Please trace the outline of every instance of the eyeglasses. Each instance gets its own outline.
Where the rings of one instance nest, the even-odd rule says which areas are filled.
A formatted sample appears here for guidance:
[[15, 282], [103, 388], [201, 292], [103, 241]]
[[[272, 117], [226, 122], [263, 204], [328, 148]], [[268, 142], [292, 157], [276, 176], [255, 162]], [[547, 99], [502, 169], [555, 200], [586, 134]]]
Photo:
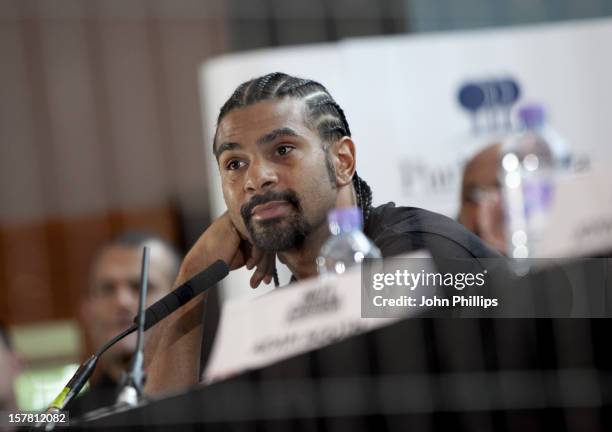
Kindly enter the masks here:
[[467, 195], [467, 201], [475, 204], [479, 204], [496, 200], [498, 200], [500, 196], [500, 186], [481, 186], [483, 187], [476, 186], [469, 191]]

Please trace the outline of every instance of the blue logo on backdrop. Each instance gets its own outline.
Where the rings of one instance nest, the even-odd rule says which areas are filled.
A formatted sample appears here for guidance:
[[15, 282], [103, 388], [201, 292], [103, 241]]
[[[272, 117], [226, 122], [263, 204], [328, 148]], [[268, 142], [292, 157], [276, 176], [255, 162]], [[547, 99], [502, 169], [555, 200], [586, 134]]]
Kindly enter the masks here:
[[512, 128], [511, 119], [511, 110], [513, 106], [518, 100], [521, 94], [520, 86], [515, 79], [509, 78], [503, 79], [474, 82], [466, 82], [460, 87], [457, 97], [459, 104], [472, 116], [472, 130], [474, 134], [478, 134], [482, 132], [507, 131]]
[[[521, 95], [521, 89], [517, 81], [509, 76], [498, 79], [468, 80], [459, 87], [456, 97], [459, 104], [471, 117], [473, 135], [481, 135], [495, 133], [507, 133], [512, 129], [511, 112]], [[459, 160], [453, 161], [423, 159], [411, 156], [399, 160], [399, 169], [402, 192], [403, 196], [439, 196], [443, 194], [456, 194], [456, 185], [461, 181], [463, 161]]]

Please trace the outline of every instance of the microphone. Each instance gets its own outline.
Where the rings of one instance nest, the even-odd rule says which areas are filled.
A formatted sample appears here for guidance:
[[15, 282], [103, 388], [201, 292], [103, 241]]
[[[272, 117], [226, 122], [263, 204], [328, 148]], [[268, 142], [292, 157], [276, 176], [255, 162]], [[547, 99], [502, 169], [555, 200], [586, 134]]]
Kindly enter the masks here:
[[[229, 273], [229, 267], [222, 259], [217, 261], [161, 299], [146, 309], [145, 316], [144, 329], [145, 331], [199, 294], [207, 290], [227, 276]], [[136, 316], [133, 322], [137, 322], [139, 316]]]
[[124, 381], [116, 401], [116, 405], [125, 404], [129, 406], [137, 406], [139, 397], [142, 395], [145, 377], [144, 368], [144, 313], [148, 287], [148, 275], [150, 251], [149, 247], [144, 246], [143, 251], [141, 271], [141, 282], [139, 300], [138, 317], [138, 327], [136, 348], [133, 356], [130, 370], [127, 376], [125, 376]]
[[[229, 268], [225, 262], [218, 260], [210, 266], [149, 307], [145, 312], [144, 330], [148, 329], [197, 295], [207, 290], [229, 274]], [[136, 315], [134, 324], [108, 342], [80, 366], [68, 383], [47, 409], [46, 413], [55, 413], [65, 408], [80, 391], [94, 371], [99, 357], [117, 342], [138, 329], [139, 319]]]

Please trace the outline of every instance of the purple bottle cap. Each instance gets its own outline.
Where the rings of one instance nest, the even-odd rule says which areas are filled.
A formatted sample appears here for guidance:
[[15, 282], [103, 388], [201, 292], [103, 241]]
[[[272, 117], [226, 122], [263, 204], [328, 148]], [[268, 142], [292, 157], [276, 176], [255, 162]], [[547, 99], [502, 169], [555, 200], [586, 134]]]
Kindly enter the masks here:
[[522, 124], [528, 128], [535, 128], [540, 126], [544, 124], [545, 120], [545, 110], [543, 106], [536, 104], [526, 105], [520, 108], [518, 114]]
[[338, 208], [331, 210], [328, 214], [328, 221], [332, 234], [338, 234], [341, 232], [347, 232], [356, 229], [362, 229], [362, 210], [358, 207], [344, 207], [342, 208]]

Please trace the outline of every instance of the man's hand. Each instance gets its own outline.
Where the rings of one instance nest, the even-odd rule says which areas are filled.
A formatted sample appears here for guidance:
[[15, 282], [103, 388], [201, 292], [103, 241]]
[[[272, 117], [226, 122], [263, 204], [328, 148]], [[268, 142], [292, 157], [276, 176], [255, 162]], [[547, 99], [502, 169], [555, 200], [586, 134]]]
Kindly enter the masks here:
[[246, 266], [249, 270], [256, 268], [250, 280], [251, 287], [256, 288], [261, 282], [270, 283], [273, 276], [275, 265], [275, 253], [265, 253], [242, 237], [226, 212], [212, 223], [209, 227], [200, 237], [184, 259], [175, 285], [178, 286], [204, 269], [219, 259], [223, 260], [233, 270]]
[[[145, 346], [145, 361], [147, 365], [148, 380], [145, 389], [146, 394], [156, 394], [183, 389], [199, 383], [199, 361], [202, 332], [201, 325], [204, 293], [183, 306], [152, 329]], [[256, 268], [251, 278], [251, 287], [255, 288], [264, 280], [267, 284], [271, 281], [275, 266], [275, 255], [266, 253], [251, 245], [249, 241], [241, 236], [226, 212], [212, 223], [196, 242], [183, 261], [174, 287], [183, 283], [219, 259], [227, 263], [232, 270], [245, 266], [249, 269]]]

